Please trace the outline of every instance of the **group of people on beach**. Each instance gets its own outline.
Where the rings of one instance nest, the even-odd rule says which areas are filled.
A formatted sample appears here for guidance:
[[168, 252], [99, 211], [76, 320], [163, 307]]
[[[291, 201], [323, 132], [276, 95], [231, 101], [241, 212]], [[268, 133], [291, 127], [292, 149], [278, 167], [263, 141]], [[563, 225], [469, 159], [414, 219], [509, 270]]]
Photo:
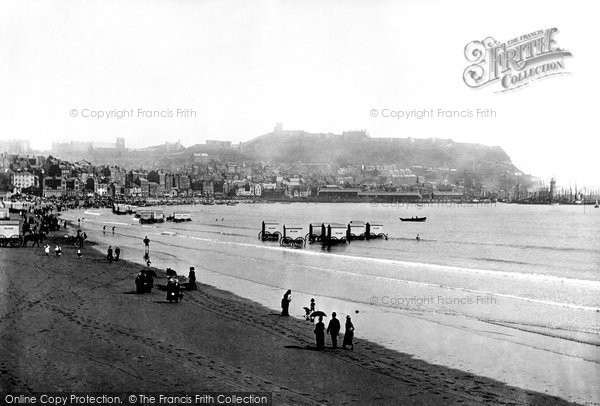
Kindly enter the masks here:
[[[332, 311], [332, 317], [326, 329], [322, 318], [327, 316], [321, 311], [316, 311], [315, 299], [312, 298], [308, 307], [304, 307], [306, 320], [314, 321], [315, 317], [319, 319], [315, 325], [314, 332], [316, 340], [316, 346], [317, 350], [321, 350], [325, 348], [325, 334], [329, 334], [331, 338], [332, 348], [337, 349], [337, 342], [341, 327], [340, 322], [337, 318], [337, 313]], [[342, 346], [345, 349], [353, 349], [354, 327], [350, 315], [346, 315], [345, 331]], [[289, 316], [289, 307], [291, 300], [291, 290], [287, 290], [281, 300], [282, 316]]]
[[83, 233], [79, 228], [75, 237], [75, 243], [74, 243], [79, 249], [83, 249], [84, 242], [87, 238], [87, 233], [84, 231]]
[[114, 252], [112, 246], [108, 246], [106, 258], [109, 262], [115, 261], [119, 261], [120, 257], [121, 250], [117, 245], [114, 250]]
[[22, 231], [23, 234], [38, 234], [42, 233], [46, 234], [50, 231], [58, 231], [60, 228], [59, 218], [52, 213], [49, 209], [45, 208], [43, 209], [31, 209], [27, 212], [21, 210], [21, 217], [23, 218]]
[[135, 279], [136, 291], [137, 294], [147, 293], [151, 293], [152, 289], [154, 286], [154, 272], [143, 269], [138, 274]]
[[[54, 249], [55, 255], [56, 257], [60, 257], [62, 254], [62, 249], [57, 243]], [[49, 256], [50, 252], [50, 246], [49, 244], [45, 244], [44, 246], [44, 250], [45, 256]]]
[[[60, 245], [56, 244], [54, 250], [55, 256], [57, 257], [61, 257], [62, 255], [62, 248]], [[49, 256], [50, 252], [50, 248], [51, 248], [49, 244], [45, 244], [44, 247], [44, 252], [45, 256]], [[77, 257], [80, 258], [82, 257], [82, 253], [81, 248], [77, 248]]]
[[[320, 350], [324, 349], [325, 343], [325, 333], [329, 334], [331, 338], [332, 348], [336, 350], [338, 336], [341, 328], [339, 320], [335, 317], [338, 315], [334, 311], [332, 314], [332, 318], [329, 323], [326, 330], [324, 326], [323, 319], [324, 316], [320, 315], [318, 317], [318, 321], [315, 325], [314, 331], [316, 338], [317, 349]], [[345, 331], [342, 346], [345, 349], [354, 349], [353, 345], [354, 327], [350, 315], [346, 315]]]
[[[103, 234], [107, 233], [106, 232], [106, 225], [103, 225], [102, 231], [103, 229]], [[112, 226], [112, 232], [113, 236], [115, 232], [115, 227], [117, 226]]]
[[[188, 281], [184, 284], [180, 284], [176, 271], [171, 268], [166, 269], [165, 273], [167, 281], [166, 286], [166, 300], [169, 302], [178, 302], [183, 298], [183, 294], [181, 291], [186, 288], [189, 290], [197, 290], [196, 276], [194, 267], [189, 267]], [[147, 293], [151, 293], [154, 283], [154, 276], [157, 274], [151, 269], [147, 268], [140, 271], [135, 279], [136, 293], [140, 294]]]

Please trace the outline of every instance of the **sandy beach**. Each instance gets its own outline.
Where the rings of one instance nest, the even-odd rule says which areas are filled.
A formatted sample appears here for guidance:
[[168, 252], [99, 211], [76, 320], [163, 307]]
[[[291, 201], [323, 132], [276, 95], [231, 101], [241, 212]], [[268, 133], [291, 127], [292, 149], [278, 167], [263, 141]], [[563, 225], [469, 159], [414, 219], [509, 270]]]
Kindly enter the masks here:
[[[63, 257], [45, 256], [42, 248], [0, 249], [0, 392], [79, 391], [112, 392], [135, 391], [163, 391], [176, 394], [203, 391], [255, 391], [272, 392], [274, 404], [566, 404], [558, 398], [509, 386], [494, 380], [427, 363], [363, 340], [357, 332], [354, 351], [331, 349], [328, 337], [325, 351], [316, 351], [311, 323], [297, 318], [285, 317], [261, 305], [199, 282], [199, 290], [186, 293], [181, 304], [166, 303], [164, 292], [156, 289], [150, 294], [138, 295], [134, 293], [134, 279], [141, 266], [125, 261], [109, 263], [99, 251], [87, 245], [82, 258], [77, 258], [75, 248], [58, 232], [48, 242], [62, 244]], [[164, 271], [157, 269], [156, 285], [165, 285]]]

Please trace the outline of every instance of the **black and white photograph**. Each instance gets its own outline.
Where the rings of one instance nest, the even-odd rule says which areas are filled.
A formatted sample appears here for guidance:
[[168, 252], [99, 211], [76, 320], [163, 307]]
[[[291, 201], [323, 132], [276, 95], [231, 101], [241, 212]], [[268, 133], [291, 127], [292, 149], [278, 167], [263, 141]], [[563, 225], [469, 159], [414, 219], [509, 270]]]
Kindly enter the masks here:
[[598, 130], [600, 79], [596, 29], [600, 3], [594, 1], [354, 0], [0, 0], [0, 405], [600, 405], [600, 143]]

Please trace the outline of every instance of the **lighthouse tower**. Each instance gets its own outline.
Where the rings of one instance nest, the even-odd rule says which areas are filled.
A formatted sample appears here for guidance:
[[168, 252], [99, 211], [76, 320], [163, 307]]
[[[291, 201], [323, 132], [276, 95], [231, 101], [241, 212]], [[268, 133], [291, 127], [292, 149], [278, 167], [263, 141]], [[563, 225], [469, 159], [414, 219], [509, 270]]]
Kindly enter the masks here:
[[552, 178], [550, 182], [549, 199], [551, 204], [554, 200], [555, 188], [556, 182], [555, 178]]

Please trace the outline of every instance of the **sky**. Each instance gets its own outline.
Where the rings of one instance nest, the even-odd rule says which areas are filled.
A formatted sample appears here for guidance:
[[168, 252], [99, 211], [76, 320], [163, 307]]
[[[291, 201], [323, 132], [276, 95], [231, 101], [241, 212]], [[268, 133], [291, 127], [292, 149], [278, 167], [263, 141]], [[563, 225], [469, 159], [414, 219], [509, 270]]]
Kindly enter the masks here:
[[[372, 137], [450, 138], [456, 141], [501, 146], [522, 171], [548, 179], [555, 176], [561, 185], [576, 184], [600, 187], [597, 96], [600, 90], [598, 42], [594, 29], [600, 5], [597, 1], [509, 1], [497, 2], [433, 0], [407, 1], [201, 1], [183, 0], [0, 1], [0, 139], [28, 139], [36, 150], [50, 148], [52, 141], [114, 141], [116, 137], [125, 137], [127, 147], [141, 147], [179, 140], [185, 147], [212, 139], [243, 142], [271, 131], [277, 121], [287, 129], [340, 133], [347, 130], [366, 129]], [[474, 89], [466, 86], [462, 75], [468, 64], [463, 51], [468, 42], [492, 37], [501, 42], [553, 26], [560, 30], [555, 36], [556, 44], [574, 55], [564, 60], [566, 74], [542, 79], [515, 91], [498, 93], [499, 85]], [[494, 110], [495, 117], [438, 117], [438, 111]], [[434, 116], [422, 119], [393, 117], [391, 112], [434, 109]]]

